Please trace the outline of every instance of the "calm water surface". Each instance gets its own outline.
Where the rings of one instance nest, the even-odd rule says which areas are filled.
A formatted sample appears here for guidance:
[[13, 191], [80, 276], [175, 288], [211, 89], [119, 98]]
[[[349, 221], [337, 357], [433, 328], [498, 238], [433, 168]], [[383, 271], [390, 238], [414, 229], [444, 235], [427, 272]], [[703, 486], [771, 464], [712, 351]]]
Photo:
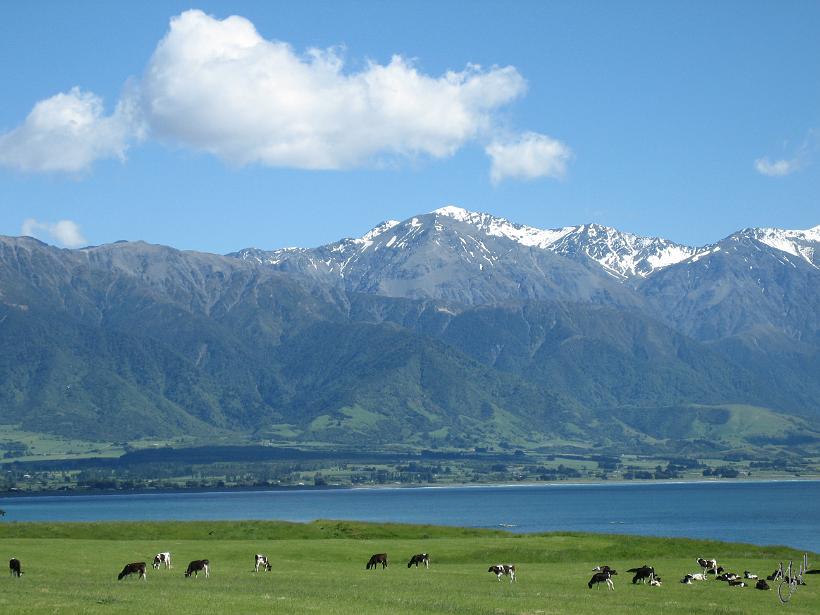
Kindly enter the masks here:
[[566, 530], [717, 539], [762, 544], [784, 544], [820, 553], [820, 481], [796, 481], [788, 482], [735, 482], [509, 486], [403, 489], [391, 488], [345, 490], [216, 492], [0, 498], [0, 508], [7, 510], [5, 521], [39, 521], [275, 519], [306, 522], [317, 518], [438, 524], [488, 528], [504, 527], [515, 532]]

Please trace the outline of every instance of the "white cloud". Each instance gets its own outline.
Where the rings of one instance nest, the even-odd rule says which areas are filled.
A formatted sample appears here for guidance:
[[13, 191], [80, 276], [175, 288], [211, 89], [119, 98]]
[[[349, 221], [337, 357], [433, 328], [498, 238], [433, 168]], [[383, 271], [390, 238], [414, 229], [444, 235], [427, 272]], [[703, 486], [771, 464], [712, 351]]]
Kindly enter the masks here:
[[514, 139], [493, 142], [484, 149], [491, 159], [491, 180], [495, 184], [509, 178], [528, 180], [544, 177], [559, 178], [565, 177], [567, 164], [572, 157], [571, 149], [563, 143], [548, 136], [528, 131]]
[[364, 165], [382, 157], [448, 156], [489, 127], [495, 110], [525, 92], [525, 81], [513, 66], [486, 70], [473, 66], [437, 77], [427, 76], [398, 55], [385, 65], [371, 62], [358, 72], [345, 72], [342, 56], [336, 49], [314, 50], [298, 56], [288, 44], [261, 38], [250, 21], [236, 15], [220, 21], [194, 9], [172, 19], [170, 29], [155, 50], [141, 83], [142, 110], [154, 136], [213, 154], [233, 164], [256, 163], [308, 169], [338, 169]]
[[760, 174], [771, 177], [782, 177], [790, 174], [801, 168], [801, 161], [797, 158], [789, 160], [784, 159], [772, 161], [767, 157], [756, 159], [754, 164], [755, 168]]
[[87, 170], [95, 160], [107, 158], [124, 158], [128, 137], [133, 132], [129, 101], [125, 97], [112, 115], [105, 116], [102, 100], [92, 93], [82, 91], [76, 87], [65, 93], [61, 93], [37, 103], [22, 125], [7, 133], [0, 135], [0, 165], [26, 172], [58, 172], [77, 173]]
[[[132, 80], [113, 113], [106, 116], [101, 98], [76, 88], [37, 103], [22, 125], [0, 136], [0, 165], [28, 172], [83, 173], [98, 159], [123, 158], [130, 143], [147, 137], [216, 156], [233, 165], [257, 164], [304, 169], [347, 169], [418, 157], [447, 158], [470, 142], [488, 142], [497, 131], [499, 110], [526, 91], [526, 81], [513, 66], [484, 68], [474, 65], [436, 76], [423, 73], [411, 61], [397, 55], [384, 65], [372, 61], [355, 70], [346, 69], [340, 49], [311, 49], [300, 55], [288, 43], [264, 39], [249, 20], [235, 15], [221, 20], [192, 9], [171, 19], [169, 30], [157, 45], [141, 78]], [[528, 132], [518, 143], [492, 143], [486, 150], [493, 159], [493, 181], [508, 177], [562, 176], [570, 153], [565, 145], [543, 136]]]
[[76, 248], [89, 244], [83, 235], [78, 224], [70, 220], [61, 220], [55, 223], [42, 222], [32, 218], [24, 220], [21, 229], [21, 235], [34, 237], [51, 239], [60, 245], [70, 248]]

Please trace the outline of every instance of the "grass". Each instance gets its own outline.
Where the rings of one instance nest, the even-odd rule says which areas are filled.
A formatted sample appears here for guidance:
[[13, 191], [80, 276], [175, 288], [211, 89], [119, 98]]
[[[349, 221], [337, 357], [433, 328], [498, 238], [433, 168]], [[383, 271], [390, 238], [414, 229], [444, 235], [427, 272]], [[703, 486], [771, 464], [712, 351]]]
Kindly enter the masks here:
[[[767, 613], [780, 607], [776, 593], [736, 588], [714, 580], [686, 587], [677, 582], [684, 573], [697, 570], [696, 556], [716, 557], [727, 569], [769, 574], [779, 561], [801, 556], [792, 549], [702, 541], [572, 533], [517, 535], [491, 530], [321, 521], [305, 524], [270, 522], [168, 522], [52, 524], [18, 523], [0, 524], [0, 556], [21, 558], [25, 575], [19, 580], [0, 574], [0, 613], [261, 613], [384, 614], [388, 613], [519, 614], [583, 613], [613, 615], [632, 613], [728, 614]], [[147, 583], [129, 579], [118, 582], [115, 576], [126, 562], [149, 561], [155, 552], [171, 550], [175, 568], [171, 570], [149, 571]], [[814, 577], [808, 577], [808, 585], [800, 588], [788, 606], [789, 613], [820, 613], [820, 593]], [[586, 588], [593, 566], [606, 563], [620, 570], [614, 592]], [[633, 586], [625, 569], [646, 563], [653, 564], [666, 583], [661, 587]], [[497, 582], [486, 568], [496, 562], [515, 562], [519, 570], [518, 583]], [[185, 579], [182, 574], [188, 561], [207, 557], [212, 563], [211, 579]], [[392, 563], [387, 570], [365, 571], [364, 563], [374, 552], [388, 552]], [[431, 553], [431, 570], [405, 568], [410, 555], [424, 551]], [[275, 564], [272, 573], [252, 573], [253, 554], [266, 553]]]

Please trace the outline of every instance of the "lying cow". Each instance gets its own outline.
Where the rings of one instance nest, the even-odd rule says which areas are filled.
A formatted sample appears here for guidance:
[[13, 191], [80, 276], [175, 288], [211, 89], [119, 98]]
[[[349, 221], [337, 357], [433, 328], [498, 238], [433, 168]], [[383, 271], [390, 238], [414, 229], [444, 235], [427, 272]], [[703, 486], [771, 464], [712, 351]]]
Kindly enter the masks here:
[[760, 590], [769, 590], [771, 589], [766, 580], [762, 579], [758, 580], [755, 586], [755, 589]]
[[644, 566], [627, 570], [627, 572], [631, 572], [635, 574], [632, 580], [632, 584], [637, 584], [639, 581], [643, 583], [650, 581], [654, 578], [654, 568], [644, 565]]
[[692, 581], [704, 581], [708, 578], [705, 574], [701, 573], [694, 573], [690, 574], [686, 574], [680, 582], [684, 584], [692, 584]]
[[260, 567], [267, 571], [271, 571], [272, 567], [266, 556], [262, 554], [255, 554], [255, 572], [259, 571]]
[[744, 573], [744, 578], [750, 580], [756, 580], [758, 579], [758, 575], [754, 574], [747, 570], [745, 570]]
[[588, 583], [589, 590], [595, 585], [598, 588], [600, 583], [606, 583], [609, 590], [614, 590], [614, 584], [611, 578], [612, 575], [617, 573], [608, 569], [607, 566], [607, 570], [602, 572], [596, 572], [592, 577]]
[[414, 565], [417, 567], [422, 563], [425, 567], [425, 568], [429, 569], [429, 554], [425, 553], [413, 555], [407, 565], [408, 569], [409, 568]]
[[209, 578], [209, 560], [204, 559], [202, 560], [195, 560], [190, 562], [184, 575], [186, 578], [191, 576], [192, 574], [198, 578], [198, 572], [203, 571], [206, 578]]
[[9, 568], [11, 576], [19, 578], [23, 573], [21, 570], [21, 563], [19, 559], [15, 558], [11, 558], [9, 561]]
[[159, 569], [162, 565], [167, 569], [171, 568], [171, 552], [162, 552], [155, 555], [152, 565], [153, 569]]
[[501, 581], [502, 576], [510, 576], [510, 583], [516, 581], [516, 568], [514, 564], [497, 564], [489, 567], [488, 572], [496, 574], [498, 581]]
[[662, 585], [662, 581], [661, 577], [656, 577], [654, 576], [650, 578], [649, 583], [650, 586], [657, 587]]
[[125, 565], [125, 566], [118, 576], [118, 581], [132, 574], [138, 574], [138, 580], [147, 580], [146, 573], [146, 562], [136, 562]]
[[386, 553], [373, 554], [366, 565], [366, 569], [376, 569], [377, 565], [381, 564], [384, 570], [388, 565], [388, 557]]

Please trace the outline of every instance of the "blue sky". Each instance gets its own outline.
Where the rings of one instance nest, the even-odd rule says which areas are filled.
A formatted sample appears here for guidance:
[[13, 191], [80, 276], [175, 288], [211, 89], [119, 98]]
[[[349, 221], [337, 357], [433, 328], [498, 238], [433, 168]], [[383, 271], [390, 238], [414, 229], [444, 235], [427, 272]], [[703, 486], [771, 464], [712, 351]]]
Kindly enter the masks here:
[[383, 219], [402, 219], [449, 203], [545, 228], [593, 222], [695, 245], [706, 244], [747, 226], [806, 228], [820, 224], [820, 19], [819, 2], [300, 2], [5, 3], [0, 26], [0, 234], [31, 233], [55, 245], [99, 244], [128, 238], [224, 254], [244, 247], [312, 246], [363, 233]]

